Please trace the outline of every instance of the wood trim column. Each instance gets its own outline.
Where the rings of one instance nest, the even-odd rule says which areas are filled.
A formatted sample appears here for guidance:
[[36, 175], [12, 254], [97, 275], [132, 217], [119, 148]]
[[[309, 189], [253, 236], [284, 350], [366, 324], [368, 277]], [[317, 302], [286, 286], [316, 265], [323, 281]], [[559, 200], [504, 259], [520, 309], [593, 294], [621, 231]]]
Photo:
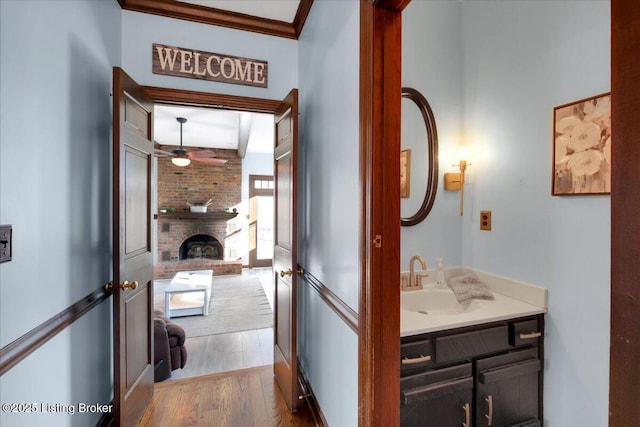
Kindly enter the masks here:
[[640, 4], [635, 0], [611, 0], [611, 26], [612, 60], [611, 65], [612, 135], [611, 248], [611, 334], [610, 369], [609, 426], [636, 426], [640, 417], [640, 407], [637, 401], [640, 372], [640, 284], [640, 222], [637, 217], [640, 206], [640, 123], [637, 118], [637, 110], [640, 105], [640, 85], [637, 80], [640, 73], [640, 57], [638, 49], [640, 41]]
[[400, 186], [399, 179], [401, 88], [401, 10], [396, 9], [398, 2], [377, 0], [375, 5], [365, 0], [361, 0], [360, 40], [360, 171], [362, 188], [361, 273], [361, 292], [359, 312], [359, 426], [398, 426], [400, 421], [399, 380], [400, 334], [400, 298], [399, 285], [400, 263]]

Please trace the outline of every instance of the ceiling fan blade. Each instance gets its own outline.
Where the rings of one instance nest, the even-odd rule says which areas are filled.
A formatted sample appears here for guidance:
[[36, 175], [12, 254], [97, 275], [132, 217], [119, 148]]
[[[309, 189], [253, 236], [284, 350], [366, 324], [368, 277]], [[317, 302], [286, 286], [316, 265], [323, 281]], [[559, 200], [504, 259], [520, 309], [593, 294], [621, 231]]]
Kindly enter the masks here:
[[199, 158], [195, 157], [197, 158], [192, 158], [192, 160], [198, 162], [213, 165], [221, 165], [225, 164], [228, 160], [226, 159], [210, 158], [202, 157], [204, 158]]
[[195, 150], [193, 151], [189, 151], [186, 155], [192, 159], [211, 158], [216, 158], [216, 153], [210, 150]]
[[175, 156], [175, 153], [155, 148], [154, 151], [154, 156], [156, 157], [160, 157]]

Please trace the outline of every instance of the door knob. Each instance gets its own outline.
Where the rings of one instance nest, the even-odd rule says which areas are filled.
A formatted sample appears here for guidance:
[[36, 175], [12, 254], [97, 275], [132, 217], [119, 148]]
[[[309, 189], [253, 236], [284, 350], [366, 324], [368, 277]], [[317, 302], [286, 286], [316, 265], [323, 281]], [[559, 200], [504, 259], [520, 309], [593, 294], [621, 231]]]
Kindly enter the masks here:
[[291, 269], [286, 270], [288, 271], [281, 270], [283, 271], [280, 271], [280, 277], [291, 276], [292, 276], [293, 272]]
[[120, 288], [123, 290], [129, 289], [134, 290], [138, 287], [138, 282], [136, 281], [131, 282], [125, 281], [124, 282], [120, 284]]
[[[130, 289], [135, 290], [138, 286], [138, 282], [136, 281], [131, 282], [127, 281], [125, 281], [119, 285], [122, 290]], [[104, 287], [106, 291], [111, 291], [113, 288], [113, 282], [108, 282]]]

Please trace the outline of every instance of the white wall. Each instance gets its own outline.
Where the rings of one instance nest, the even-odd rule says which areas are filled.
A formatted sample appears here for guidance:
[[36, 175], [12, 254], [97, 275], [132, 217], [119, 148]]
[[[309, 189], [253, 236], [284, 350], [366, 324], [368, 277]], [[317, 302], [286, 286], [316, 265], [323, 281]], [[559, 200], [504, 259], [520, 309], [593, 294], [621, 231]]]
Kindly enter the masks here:
[[[300, 188], [302, 196], [299, 201], [299, 263], [354, 309], [358, 311], [359, 283], [359, 231], [360, 227], [359, 148], [359, 1], [315, 1], [299, 41], [300, 109]], [[301, 362], [329, 425], [336, 427], [357, 425], [358, 393], [358, 336], [305, 284], [299, 288], [299, 353]]]
[[[409, 270], [409, 259], [415, 255], [423, 256], [429, 268], [436, 268], [436, 258], [442, 258], [445, 266], [460, 266], [462, 259], [462, 219], [459, 213], [459, 192], [444, 191], [444, 172], [459, 172], [450, 166], [456, 163], [462, 122], [462, 82], [463, 76], [461, 42], [461, 2], [441, 1], [417, 1], [413, 0], [403, 12], [402, 57], [402, 86], [415, 88], [425, 97], [434, 113], [439, 143], [439, 168], [437, 197], [430, 213], [425, 220], [414, 226], [401, 228], [401, 271]], [[425, 132], [424, 124], [415, 132], [406, 125], [407, 113], [419, 115], [417, 107], [410, 100], [402, 99], [403, 112], [402, 147], [412, 149], [410, 198], [401, 200], [401, 211], [403, 218], [413, 215], [421, 205], [425, 192], [427, 174]]]
[[[464, 133], [472, 136], [473, 154], [463, 235], [463, 265], [547, 287], [549, 291], [549, 305], [546, 317], [545, 357], [544, 424], [549, 427], [607, 426], [608, 397], [610, 286], [610, 196], [551, 197], [552, 107], [610, 91], [610, 28], [609, 1], [553, 1], [475, 1], [462, 3], [462, 18], [464, 61]], [[493, 232], [478, 231], [479, 210], [493, 210]]]
[[[0, 265], [0, 346], [6, 345], [98, 288], [111, 278], [110, 160], [112, 67], [120, 62], [120, 8], [116, 2], [36, 1], [4, 2], [0, 3], [0, 38], [2, 55], [0, 68], [0, 223], [13, 225], [13, 260]], [[107, 300], [43, 346], [0, 378], [1, 402], [76, 405], [80, 403], [107, 403], [112, 399], [111, 328], [111, 300]], [[0, 424], [13, 426], [94, 425], [99, 414], [42, 414], [1, 413]]]
[[[140, 84], [146, 85], [188, 90], [282, 100], [292, 88], [298, 85], [297, 60], [297, 41], [283, 38], [203, 24], [129, 11], [123, 11], [122, 30], [122, 64], [126, 72]], [[161, 44], [268, 61], [268, 88], [263, 88], [152, 74], [152, 43]]]

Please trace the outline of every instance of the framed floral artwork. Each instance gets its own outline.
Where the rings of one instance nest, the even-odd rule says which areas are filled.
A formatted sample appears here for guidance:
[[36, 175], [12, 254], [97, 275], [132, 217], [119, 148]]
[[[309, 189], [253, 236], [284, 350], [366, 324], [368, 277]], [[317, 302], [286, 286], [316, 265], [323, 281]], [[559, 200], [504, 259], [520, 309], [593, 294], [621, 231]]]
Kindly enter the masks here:
[[556, 196], [565, 195], [610, 194], [611, 186], [611, 105], [610, 92], [559, 106], [554, 108], [553, 123], [553, 162], [552, 195]]

